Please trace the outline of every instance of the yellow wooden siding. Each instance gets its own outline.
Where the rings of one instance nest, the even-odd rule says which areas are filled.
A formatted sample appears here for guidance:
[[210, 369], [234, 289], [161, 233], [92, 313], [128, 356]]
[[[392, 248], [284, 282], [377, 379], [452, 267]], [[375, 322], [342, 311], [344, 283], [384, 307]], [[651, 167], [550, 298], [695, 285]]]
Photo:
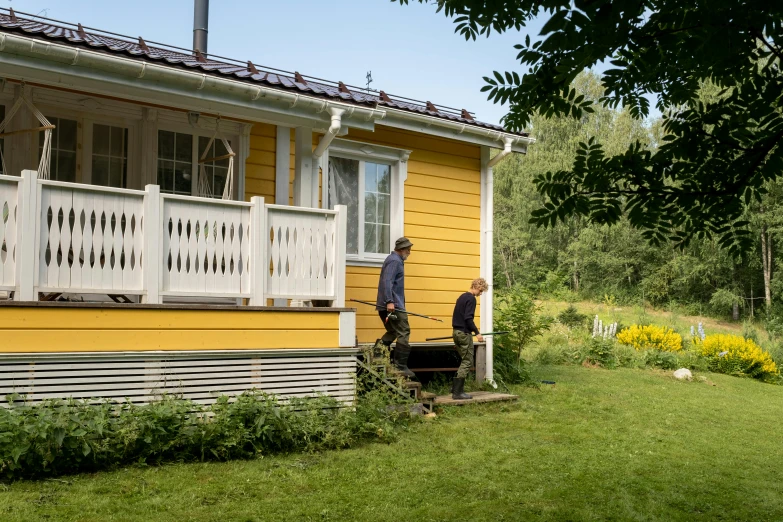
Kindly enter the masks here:
[[250, 142], [250, 151], [245, 166], [245, 198], [249, 201], [251, 197], [256, 196], [264, 197], [267, 203], [275, 203], [275, 177], [276, 125], [262, 123], [255, 123], [251, 129]]
[[235, 311], [215, 310], [141, 309], [0, 307], [0, 352], [148, 351], [157, 350], [200, 350], [334, 348], [339, 346], [339, 312]]
[[[444, 324], [411, 316], [412, 341], [419, 342], [428, 337], [450, 335], [453, 306], [460, 294], [468, 289], [471, 280], [479, 276], [480, 212], [480, 147], [472, 145], [379, 126], [375, 132], [350, 130], [348, 139], [412, 150], [408, 163], [408, 177], [405, 185], [404, 218], [405, 233], [414, 244], [413, 252], [406, 264], [406, 306], [412, 311], [444, 319]], [[347, 270], [346, 299], [376, 300], [379, 268], [348, 266]], [[357, 304], [357, 332], [360, 342], [372, 342], [385, 331], [376, 313], [371, 307]]]

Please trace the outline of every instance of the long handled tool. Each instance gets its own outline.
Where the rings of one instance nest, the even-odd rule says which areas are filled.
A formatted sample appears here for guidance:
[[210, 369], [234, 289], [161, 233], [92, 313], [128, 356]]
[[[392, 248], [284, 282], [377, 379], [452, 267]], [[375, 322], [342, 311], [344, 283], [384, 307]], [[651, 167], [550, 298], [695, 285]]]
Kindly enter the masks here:
[[[500, 331], [496, 332], [492, 332], [479, 334], [484, 337], [489, 336], [494, 336], [507, 334], [510, 332], [506, 331]], [[426, 338], [425, 341], [445, 340], [449, 340], [452, 339], [452, 336], [446, 336], [444, 337]]]
[[[403, 312], [409, 315], [420, 317], [431, 320], [440, 322], [444, 322], [443, 320], [425, 315], [421, 314], [414, 313], [400, 308], [395, 308], [395, 311]], [[364, 301], [355, 299], [349, 299], [353, 302], [357, 302], [368, 305], [373, 306], [377, 309], [381, 310], [385, 310], [385, 307], [382, 307], [374, 303]]]

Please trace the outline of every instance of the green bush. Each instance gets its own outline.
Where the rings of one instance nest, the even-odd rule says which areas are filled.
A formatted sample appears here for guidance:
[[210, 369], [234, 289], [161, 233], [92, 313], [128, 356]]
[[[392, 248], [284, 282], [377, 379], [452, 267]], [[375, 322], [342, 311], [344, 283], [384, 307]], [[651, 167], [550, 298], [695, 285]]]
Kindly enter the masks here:
[[541, 315], [541, 307], [536, 304], [527, 292], [517, 286], [506, 291], [498, 296], [495, 323], [495, 329], [499, 331], [506, 331], [510, 333], [495, 338], [494, 364], [494, 368], [500, 378], [507, 383], [520, 383], [529, 380], [529, 373], [522, 358], [522, 351], [530, 342], [548, 329], [553, 320], [549, 317]]
[[308, 451], [349, 447], [363, 440], [392, 440], [407, 416], [386, 407], [385, 396], [369, 392], [353, 409], [343, 408], [332, 398], [290, 399], [282, 404], [277, 397], [250, 390], [231, 401], [223, 395], [212, 406], [202, 406], [187, 400], [171, 397], [143, 406], [70, 400], [52, 400], [37, 404], [13, 401], [9, 408], [0, 408], [0, 477], [10, 479], [39, 477], [112, 468], [130, 463], [155, 464], [166, 461], [227, 460], [278, 452]]
[[614, 341], [598, 337], [596, 338], [590, 338], [582, 347], [580, 351], [581, 359], [581, 363], [586, 364], [597, 365], [606, 368], [616, 368], [618, 363], [614, 348], [615, 344]]
[[651, 350], [647, 350], [643, 352], [646, 366], [656, 368], [667, 370], [673, 370], [679, 368], [679, 362], [677, 354], [669, 351]]
[[572, 304], [558, 314], [557, 319], [560, 323], [569, 328], [581, 328], [586, 327], [590, 319], [587, 315], [579, 313], [575, 306]]

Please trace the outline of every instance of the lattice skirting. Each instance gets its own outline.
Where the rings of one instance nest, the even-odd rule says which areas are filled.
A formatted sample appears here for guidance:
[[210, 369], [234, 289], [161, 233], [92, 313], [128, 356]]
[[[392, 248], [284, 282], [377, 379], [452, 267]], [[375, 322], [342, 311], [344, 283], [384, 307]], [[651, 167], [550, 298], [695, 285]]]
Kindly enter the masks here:
[[0, 406], [7, 406], [6, 394], [18, 393], [26, 396], [28, 401], [36, 402], [53, 398], [108, 399], [142, 404], [158, 399], [163, 395], [180, 395], [202, 404], [213, 403], [219, 395], [237, 395], [249, 389], [256, 389], [286, 397], [303, 397], [321, 394], [331, 396], [349, 406], [354, 402], [355, 392], [356, 353], [350, 350], [245, 350], [239, 351], [115, 353], [110, 354], [82, 353], [54, 354], [0, 354]]

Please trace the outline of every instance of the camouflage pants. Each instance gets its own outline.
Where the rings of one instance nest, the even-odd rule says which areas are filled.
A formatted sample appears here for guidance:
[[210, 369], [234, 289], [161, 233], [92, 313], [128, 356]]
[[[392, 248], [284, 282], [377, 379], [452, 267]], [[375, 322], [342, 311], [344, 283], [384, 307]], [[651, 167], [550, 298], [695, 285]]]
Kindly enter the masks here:
[[457, 378], [466, 378], [474, 363], [474, 347], [472, 335], [455, 329], [453, 332], [453, 339], [456, 347], [461, 358], [461, 363], [456, 375]]

